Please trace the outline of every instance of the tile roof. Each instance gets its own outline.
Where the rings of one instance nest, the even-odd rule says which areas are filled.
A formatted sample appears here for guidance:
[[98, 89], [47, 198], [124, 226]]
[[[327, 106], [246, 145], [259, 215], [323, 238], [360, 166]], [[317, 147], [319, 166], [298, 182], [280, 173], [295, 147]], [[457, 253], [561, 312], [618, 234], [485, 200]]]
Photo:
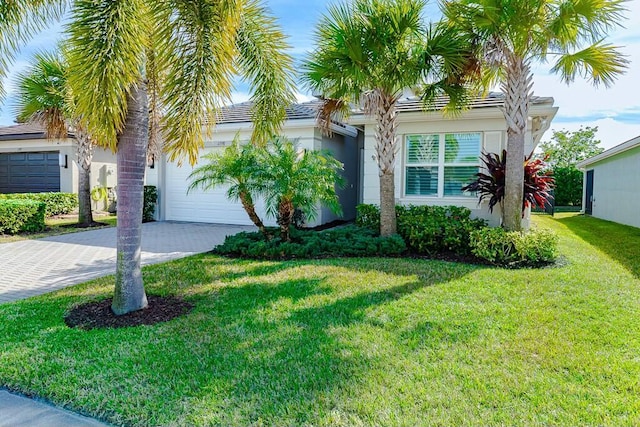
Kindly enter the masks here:
[[[224, 107], [217, 114], [216, 121], [218, 124], [251, 122], [251, 108], [253, 104], [249, 101]], [[286, 120], [307, 119], [315, 119], [321, 101], [317, 99], [312, 101], [297, 104], [293, 104], [286, 109]], [[492, 107], [501, 107], [504, 103], [504, 94], [493, 92], [485, 97], [479, 97], [472, 100], [469, 107], [473, 109]], [[397, 106], [399, 112], [416, 112], [423, 111], [421, 98], [415, 97], [399, 99]], [[540, 97], [534, 96], [531, 102], [533, 105], [542, 104], [553, 104], [553, 98], [549, 97]], [[448, 98], [444, 97], [439, 97], [435, 100], [432, 108], [436, 110], [440, 110], [448, 103]], [[354, 116], [363, 114], [361, 110], [357, 109], [353, 111]]]
[[[251, 122], [251, 109], [254, 104], [250, 101], [227, 106], [218, 111], [216, 115], [216, 124], [229, 123]], [[286, 120], [309, 119], [315, 119], [317, 110], [320, 104], [320, 99], [308, 102], [300, 103], [290, 105], [286, 110]]]
[[[0, 126], [0, 137], [3, 139], [40, 139], [45, 137], [45, 133], [44, 129], [41, 125], [28, 123], [19, 124], [8, 126]], [[22, 137], [20, 138], [14, 138], [16, 137]]]

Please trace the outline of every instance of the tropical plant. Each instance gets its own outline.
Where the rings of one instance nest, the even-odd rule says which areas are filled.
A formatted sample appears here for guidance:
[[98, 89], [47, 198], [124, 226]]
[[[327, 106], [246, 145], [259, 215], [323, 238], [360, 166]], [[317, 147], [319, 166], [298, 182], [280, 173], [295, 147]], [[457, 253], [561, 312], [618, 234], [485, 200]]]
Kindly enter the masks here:
[[321, 94], [324, 101], [318, 117], [320, 124], [329, 129], [333, 118], [349, 115], [351, 104], [359, 104], [365, 113], [375, 117], [377, 126], [375, 156], [379, 169], [380, 183], [381, 235], [386, 236], [396, 232], [394, 171], [397, 148], [397, 102], [405, 89], [410, 88], [423, 93], [424, 107], [428, 107], [435, 96], [444, 93], [450, 97], [450, 109], [464, 103], [466, 93], [462, 78], [473, 75], [474, 63], [469, 55], [469, 40], [458, 37], [455, 32], [442, 26], [425, 24], [423, 20], [426, 2], [422, 0], [353, 0], [352, 2], [332, 5], [316, 29], [316, 48], [302, 65], [304, 81], [314, 93]]
[[60, 54], [56, 53], [37, 53], [26, 71], [18, 75], [17, 82], [17, 120], [21, 122], [26, 121], [35, 122], [43, 125], [49, 139], [67, 138], [70, 130], [74, 135], [78, 168], [78, 224], [85, 227], [90, 226], [93, 222], [91, 203], [90, 173], [94, 146], [85, 124], [78, 115], [75, 108], [75, 100], [67, 82], [68, 67]]
[[283, 137], [276, 137], [270, 141], [266, 148], [258, 151], [258, 167], [255, 173], [255, 179], [262, 187], [260, 191], [264, 194], [267, 214], [276, 218], [280, 231], [280, 236], [283, 241], [290, 241], [290, 229], [296, 208], [302, 211], [306, 219], [311, 220], [316, 218], [319, 203], [325, 206], [336, 214], [341, 214], [341, 207], [336, 191], [336, 186], [343, 187], [345, 182], [341, 174], [344, 165], [334, 158], [326, 151], [300, 149], [292, 142]]
[[160, 0], [139, 0], [98, 2], [94, 0], [21, 0], [1, 3], [0, 11], [0, 78], [5, 72], [20, 44], [51, 22], [64, 16], [66, 7], [71, 5], [66, 34], [68, 38], [69, 84], [73, 93], [82, 93], [75, 107], [100, 145], [117, 151], [118, 175], [118, 235], [116, 279], [112, 310], [119, 315], [143, 308], [148, 305], [140, 269], [141, 226], [143, 203], [143, 185], [148, 141], [149, 107], [162, 112], [161, 133], [167, 142], [165, 146], [171, 160], [179, 160], [186, 156], [194, 164], [203, 145], [203, 124], [215, 122], [215, 109], [230, 98], [235, 72], [252, 83], [254, 122], [254, 141], [263, 142], [276, 133], [285, 115], [285, 107], [293, 101], [292, 60], [283, 51], [287, 46], [279, 28], [258, 0], [230, 1], [206, 0], [169, 2]]
[[222, 152], [207, 153], [203, 158], [207, 163], [196, 168], [189, 176], [190, 183], [188, 191], [198, 188], [205, 190], [210, 190], [222, 185], [228, 185], [227, 196], [232, 201], [240, 201], [249, 218], [266, 238], [270, 236], [262, 220], [256, 212], [254, 198], [260, 194], [262, 186], [255, 178], [255, 172], [258, 167], [258, 148], [252, 144], [241, 145], [237, 137], [234, 142]]
[[564, 82], [571, 83], [578, 75], [589, 78], [594, 85], [603, 84], [608, 87], [625, 68], [628, 63], [616, 47], [603, 41], [610, 29], [622, 23], [624, 10], [624, 0], [452, 0], [443, 2], [443, 12], [450, 25], [465, 33], [476, 46], [480, 62], [488, 66], [484, 75], [500, 83], [505, 96], [504, 113], [507, 124], [507, 160], [504, 205], [504, 227], [509, 230], [520, 230], [522, 226], [521, 215], [521, 201], [523, 197], [524, 170], [522, 164], [533, 83], [532, 64], [536, 62], [545, 63], [553, 57], [557, 58], [551, 71], [559, 74]]
[[[482, 152], [481, 157], [486, 172], [480, 172], [476, 174], [476, 180], [461, 189], [462, 191], [479, 193], [479, 204], [488, 199], [491, 213], [496, 205], [500, 205], [503, 225], [505, 221], [505, 208], [504, 203], [506, 192], [506, 172], [508, 155], [505, 149], [502, 154]], [[537, 206], [543, 209], [552, 197], [551, 193], [554, 183], [552, 172], [546, 169], [545, 159], [534, 158], [533, 153], [524, 159], [523, 175], [523, 195], [520, 207], [519, 216], [523, 217], [528, 207]]]

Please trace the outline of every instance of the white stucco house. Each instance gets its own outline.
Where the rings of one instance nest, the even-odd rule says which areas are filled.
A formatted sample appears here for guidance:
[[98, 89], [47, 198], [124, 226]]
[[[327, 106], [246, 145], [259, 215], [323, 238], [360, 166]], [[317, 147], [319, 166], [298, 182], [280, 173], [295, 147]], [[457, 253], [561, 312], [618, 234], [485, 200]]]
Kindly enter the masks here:
[[579, 163], [577, 166], [584, 171], [583, 190], [583, 213], [599, 218], [637, 227], [640, 227], [640, 136], [638, 136]]
[[[18, 125], [0, 127], [0, 193], [47, 192], [53, 191], [76, 193], [78, 184], [78, 168], [76, 157], [75, 143], [71, 133], [67, 138], [51, 140], [47, 139], [43, 126], [34, 124], [16, 124]], [[93, 157], [91, 171], [91, 187], [116, 187], [116, 155], [108, 150], [96, 148]]]
[[[397, 202], [403, 204], [455, 205], [468, 207], [474, 216], [484, 218], [494, 225], [499, 225], [500, 213], [496, 210], [491, 215], [486, 204], [479, 206], [477, 195], [464, 193], [460, 190], [481, 167], [480, 151], [499, 152], [506, 147], [506, 122], [502, 112], [503, 98], [501, 94], [491, 94], [487, 97], [474, 100], [469, 108], [454, 117], [442, 115], [443, 100], [436, 103], [434, 111], [424, 112], [418, 98], [406, 98], [399, 101], [398, 131], [399, 143], [395, 174]], [[378, 167], [373, 157], [375, 149], [375, 124], [374, 119], [357, 112], [345, 123], [334, 124], [332, 137], [324, 136], [316, 123], [317, 100], [290, 106], [281, 134], [297, 141], [302, 149], [327, 149], [344, 164], [344, 173], [349, 185], [339, 193], [344, 212], [343, 219], [354, 219], [355, 206], [360, 203], [379, 204], [379, 186]], [[226, 188], [204, 192], [198, 190], [187, 193], [189, 182], [187, 178], [192, 169], [187, 163], [179, 166], [162, 158], [155, 177], [146, 176], [148, 183], [157, 185], [159, 190], [159, 218], [163, 220], [190, 221], [236, 224], [251, 224], [239, 203], [229, 202], [225, 196]], [[214, 134], [205, 144], [203, 154], [222, 149], [230, 144], [239, 133], [240, 140], [248, 141], [252, 130], [249, 102], [227, 107], [220, 112]], [[531, 152], [539, 142], [542, 135], [548, 128], [557, 111], [550, 97], [533, 97], [530, 110], [529, 132], [526, 136], [525, 152]], [[312, 225], [329, 222], [337, 218], [327, 210], [322, 210], [317, 220]], [[258, 202], [258, 212], [264, 212], [263, 206]]]
[[[475, 99], [468, 109], [452, 117], [443, 115], [444, 99], [437, 101], [432, 111], [423, 111], [421, 101], [413, 96], [401, 99], [398, 104], [398, 149], [395, 178], [397, 204], [459, 205], [471, 209], [473, 216], [487, 219], [492, 226], [500, 223], [500, 212], [496, 209], [491, 215], [486, 204], [478, 205], [478, 196], [460, 191], [481, 168], [480, 155], [482, 151], [499, 152], [506, 147], [506, 122], [502, 112], [503, 98], [501, 94], [491, 94], [487, 97]], [[281, 133], [305, 149], [327, 149], [343, 164], [347, 186], [338, 192], [344, 213], [341, 219], [355, 219], [357, 205], [361, 203], [379, 204], [379, 183], [378, 168], [375, 159], [375, 120], [356, 110], [347, 123], [333, 123], [333, 136], [326, 136], [316, 124], [318, 101], [290, 105]], [[72, 135], [63, 140], [48, 141], [41, 127], [22, 124], [0, 128], [0, 192], [51, 191], [76, 192], [78, 171]], [[164, 155], [146, 167], [145, 185], [156, 185], [158, 192], [157, 219], [228, 224], [251, 224], [240, 203], [229, 202], [224, 186], [212, 191], [188, 190], [190, 183], [188, 177], [193, 169], [186, 161], [181, 165], [171, 162]], [[206, 140], [202, 154], [224, 150], [237, 136], [242, 141], [249, 141], [253, 128], [250, 103], [240, 103], [223, 108], [218, 114], [215, 132]], [[526, 136], [526, 152], [532, 152], [558, 110], [551, 97], [533, 97], [530, 108], [529, 132]], [[116, 157], [110, 151], [96, 149], [92, 166], [91, 187], [116, 187]], [[309, 226], [327, 223], [339, 218], [327, 209], [320, 209], [318, 217]], [[257, 201], [257, 212], [271, 225], [275, 224], [273, 218], [265, 218], [263, 202]]]

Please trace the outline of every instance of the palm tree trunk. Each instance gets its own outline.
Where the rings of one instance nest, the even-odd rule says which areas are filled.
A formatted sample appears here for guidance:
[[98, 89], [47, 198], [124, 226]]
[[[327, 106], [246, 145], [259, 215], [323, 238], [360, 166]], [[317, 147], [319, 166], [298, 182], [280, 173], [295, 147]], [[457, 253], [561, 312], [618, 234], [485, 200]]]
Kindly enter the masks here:
[[280, 231], [281, 239], [284, 241], [291, 242], [290, 233], [290, 226], [292, 222], [295, 209], [292, 202], [288, 200], [281, 200], [279, 204], [278, 211], [278, 219], [277, 221], [280, 227]]
[[397, 233], [397, 228], [395, 206], [395, 179], [394, 174], [395, 166], [397, 118], [396, 102], [397, 98], [393, 96], [387, 96], [377, 90], [369, 100], [372, 104], [364, 109], [371, 111], [375, 105], [376, 126], [376, 155], [379, 168], [380, 184], [380, 236], [387, 236]]
[[255, 207], [250, 195], [245, 192], [240, 192], [239, 197], [241, 201], [242, 205], [244, 209], [247, 213], [249, 217], [254, 224], [265, 237], [270, 237], [266, 230], [265, 226], [261, 219], [257, 214], [255, 210]]
[[128, 97], [128, 110], [124, 129], [118, 138], [117, 157], [117, 194], [118, 198], [117, 213], [117, 256], [116, 281], [112, 309], [116, 315], [120, 315], [144, 308], [148, 305], [141, 274], [141, 244], [143, 201], [143, 189], [148, 139], [148, 119], [147, 96], [145, 83], [141, 82], [133, 89]]
[[76, 126], [75, 131], [77, 158], [79, 169], [78, 192], [79, 206], [78, 225], [86, 227], [90, 226], [93, 222], [91, 203], [90, 172], [93, 153], [93, 145], [88, 135], [80, 126]]
[[525, 137], [529, 108], [529, 104], [532, 94], [532, 74], [528, 63], [510, 52], [507, 56], [507, 75], [501, 86], [506, 98], [505, 100], [504, 113], [507, 123], [507, 150], [505, 180], [505, 191], [503, 215], [503, 227], [510, 231], [521, 231], [522, 225], [524, 182], [524, 153]]

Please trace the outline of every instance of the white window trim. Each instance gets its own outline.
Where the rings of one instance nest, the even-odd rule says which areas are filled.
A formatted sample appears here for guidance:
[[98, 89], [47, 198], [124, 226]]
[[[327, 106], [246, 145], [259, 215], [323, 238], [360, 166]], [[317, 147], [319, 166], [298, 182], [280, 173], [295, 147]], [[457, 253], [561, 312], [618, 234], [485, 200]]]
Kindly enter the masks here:
[[[412, 133], [402, 134], [402, 162], [401, 193], [403, 199], [414, 200], [426, 199], [435, 200], [448, 200], [452, 202], [473, 201], [477, 203], [478, 197], [455, 195], [444, 196], [444, 173], [445, 167], [464, 167], [471, 166], [481, 168], [482, 166], [479, 154], [477, 163], [451, 163], [445, 164], [445, 136], [448, 134], [480, 134], [480, 153], [483, 149], [485, 136], [483, 131], [454, 131], [450, 132]], [[437, 194], [433, 195], [419, 195], [407, 194], [406, 177], [408, 167], [438, 167], [438, 179]], [[438, 135], [438, 163], [408, 163], [407, 138], [411, 136], [429, 136], [431, 135]]]

